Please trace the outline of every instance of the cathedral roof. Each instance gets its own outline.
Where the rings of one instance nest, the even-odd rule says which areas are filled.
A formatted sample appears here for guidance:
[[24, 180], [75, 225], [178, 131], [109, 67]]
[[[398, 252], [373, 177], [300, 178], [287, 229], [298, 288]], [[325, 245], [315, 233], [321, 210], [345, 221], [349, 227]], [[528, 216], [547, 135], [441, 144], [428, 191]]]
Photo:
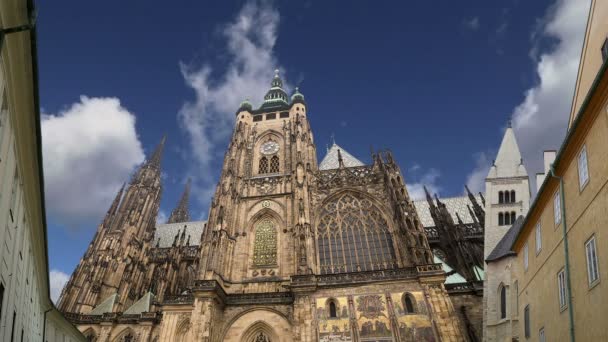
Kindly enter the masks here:
[[115, 293], [107, 298], [94, 308], [89, 314], [90, 315], [103, 315], [104, 313], [111, 312], [113, 311], [113, 307], [116, 300], [118, 296], [119, 295]]
[[[445, 204], [448, 211], [451, 215], [454, 222], [458, 222], [457, 213], [465, 224], [475, 223], [467, 206], [467, 205], [471, 206], [471, 202], [467, 196], [458, 196], [460, 197], [442, 198], [441, 202]], [[424, 227], [431, 227], [436, 226], [430, 212], [429, 203], [425, 200], [417, 200], [413, 202], [421, 222]], [[481, 198], [478, 194], [475, 198], [481, 203]]]
[[176, 235], [181, 235], [184, 229], [186, 230], [185, 235], [187, 241], [190, 235], [189, 245], [200, 245], [200, 239], [207, 221], [193, 221], [191, 222], [170, 223], [157, 225], [154, 238], [153, 245], [154, 246], [158, 245], [159, 248], [167, 248], [172, 246]]
[[319, 170], [324, 170], [337, 169], [339, 166], [339, 154], [341, 155], [343, 162], [344, 166], [347, 167], [364, 166], [364, 163], [359, 160], [345, 150], [334, 142], [332, 146], [328, 149], [327, 153], [319, 165]]
[[524, 166], [520, 151], [511, 125], [509, 125], [506, 130], [497, 155], [493, 165], [489, 171], [488, 178], [500, 178], [520, 176], [527, 176], [527, 172]]
[[154, 299], [154, 295], [150, 292], [147, 292], [143, 297], [136, 302], [124, 312], [125, 315], [134, 314], [140, 314], [144, 312], [150, 312], [150, 308], [151, 304]]

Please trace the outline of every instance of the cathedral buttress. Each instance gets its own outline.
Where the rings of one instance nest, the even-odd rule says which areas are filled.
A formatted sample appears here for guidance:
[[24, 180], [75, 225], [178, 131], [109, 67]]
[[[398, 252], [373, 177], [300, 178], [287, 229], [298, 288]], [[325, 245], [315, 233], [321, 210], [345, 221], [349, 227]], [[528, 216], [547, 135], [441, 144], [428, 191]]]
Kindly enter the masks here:
[[152, 239], [160, 203], [161, 190], [160, 167], [165, 140], [164, 137], [152, 154], [138, 169], [127, 186], [120, 189], [98, 229], [94, 238], [63, 291], [59, 301], [59, 308], [64, 312], [89, 312], [99, 304], [113, 295], [118, 294], [112, 310], [121, 311], [146, 292], [141, 280], [145, 275], [146, 253]]

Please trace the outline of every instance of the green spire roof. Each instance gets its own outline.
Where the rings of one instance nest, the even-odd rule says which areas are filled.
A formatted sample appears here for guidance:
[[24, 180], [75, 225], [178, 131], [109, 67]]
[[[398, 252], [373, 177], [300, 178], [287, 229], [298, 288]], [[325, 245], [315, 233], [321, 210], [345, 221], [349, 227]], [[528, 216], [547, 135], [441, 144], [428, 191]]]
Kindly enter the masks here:
[[261, 108], [266, 108], [284, 106], [288, 105], [288, 97], [286, 93], [283, 88], [283, 83], [279, 75], [279, 71], [277, 68], [275, 71], [275, 75], [272, 80], [270, 89], [264, 97], [264, 101]]
[[304, 102], [304, 95], [301, 93], [300, 92], [298, 87], [296, 87], [294, 92], [291, 98], [292, 103], [297, 102]]
[[250, 99], [246, 99], [242, 102], [241, 103], [239, 108], [239, 112], [245, 110], [251, 111], [253, 109], [253, 105], [252, 104], [249, 100]]

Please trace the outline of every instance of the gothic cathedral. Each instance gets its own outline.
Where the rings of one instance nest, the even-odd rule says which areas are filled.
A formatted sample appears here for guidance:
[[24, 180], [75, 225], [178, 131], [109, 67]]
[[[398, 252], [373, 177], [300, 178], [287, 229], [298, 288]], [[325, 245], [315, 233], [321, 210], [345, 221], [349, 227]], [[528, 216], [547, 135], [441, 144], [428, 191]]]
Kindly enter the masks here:
[[[312, 341], [463, 341], [471, 340], [446, 288], [446, 273], [434, 255], [416, 205], [410, 198], [399, 167], [390, 152], [373, 153], [371, 165], [366, 165], [334, 144], [319, 165], [305, 99], [297, 89], [289, 99], [277, 71], [260, 108], [256, 109], [246, 100], [237, 110], [234, 131], [225, 154], [223, 167], [206, 222], [191, 221], [188, 212], [189, 185], [166, 225], [156, 225], [161, 193], [160, 169], [164, 140], [116, 197], [90, 245], [63, 291], [58, 306], [91, 341], [230, 341], [263, 342]], [[467, 248], [469, 254], [481, 254], [457, 261], [462, 264], [483, 263], [482, 248]], [[466, 278], [474, 278], [475, 274], [462, 270]], [[432, 220], [439, 220], [439, 214], [432, 214]]]

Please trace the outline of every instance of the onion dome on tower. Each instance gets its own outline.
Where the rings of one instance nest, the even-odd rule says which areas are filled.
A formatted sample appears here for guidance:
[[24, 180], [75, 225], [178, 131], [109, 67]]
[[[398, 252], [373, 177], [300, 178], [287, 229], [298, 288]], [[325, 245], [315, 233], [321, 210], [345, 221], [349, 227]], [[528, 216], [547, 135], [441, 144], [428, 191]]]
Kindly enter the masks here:
[[241, 103], [237, 112], [237, 114], [243, 111], [247, 111], [251, 112], [253, 110], [253, 106], [249, 99], [246, 99], [242, 102]]
[[294, 92], [292, 96], [291, 95], [291, 100], [292, 104], [299, 103], [305, 104], [304, 95], [301, 93], [300, 92], [298, 87], [296, 87]]
[[288, 97], [286, 93], [283, 88], [283, 83], [279, 75], [279, 69], [275, 69], [275, 75], [271, 83], [271, 87], [264, 97], [264, 102], [260, 108], [263, 109], [275, 107], [283, 107], [288, 105]]

